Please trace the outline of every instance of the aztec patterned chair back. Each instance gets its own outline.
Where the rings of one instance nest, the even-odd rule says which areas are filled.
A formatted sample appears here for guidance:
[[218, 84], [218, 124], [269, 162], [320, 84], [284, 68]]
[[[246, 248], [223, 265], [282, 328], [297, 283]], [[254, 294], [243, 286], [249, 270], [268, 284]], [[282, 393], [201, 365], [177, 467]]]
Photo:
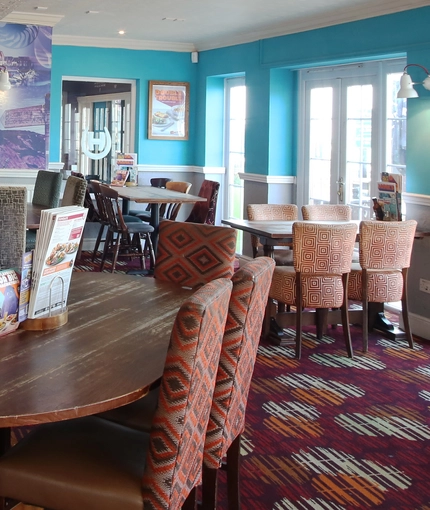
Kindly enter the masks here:
[[87, 188], [87, 181], [82, 178], [74, 176], [70, 176], [67, 180], [64, 190], [63, 197], [61, 203], [62, 206], [67, 206], [74, 205], [83, 206], [84, 204]]
[[27, 199], [27, 191], [25, 187], [21, 186], [0, 186], [0, 269], [8, 269], [22, 266], [22, 257], [26, 244]]
[[211, 225], [195, 224], [167, 220], [163, 220], [160, 224], [159, 231], [159, 239], [154, 274], [155, 278], [188, 287], [195, 288], [217, 278], [230, 278], [233, 274], [236, 249], [236, 239], [237, 233], [235, 229]]
[[302, 212], [303, 220], [310, 221], [339, 220], [351, 221], [352, 211], [351, 206], [345, 205], [323, 204], [312, 205], [306, 205], [302, 206]]
[[145, 509], [172, 510], [195, 508], [195, 487], [201, 483], [205, 435], [209, 417], [232, 286], [231, 279], [218, 279], [199, 289], [182, 304], [173, 326], [161, 383], [158, 407], [153, 419], [150, 434], [133, 430], [93, 416], [47, 424], [33, 429], [27, 436], [0, 458], [0, 506], [6, 497], [44, 508], [68, 510], [87, 509], [120, 510], [141, 510]]
[[[160, 218], [164, 217], [163, 218], [171, 220], [175, 220], [181, 208], [182, 203], [172, 203], [170, 204], [161, 204], [160, 209]], [[171, 181], [166, 184], [166, 189], [176, 191], [182, 193], [189, 193], [192, 186], [192, 184], [188, 182], [184, 181]]]
[[231, 280], [220, 279], [209, 283], [197, 291], [181, 308], [173, 329], [160, 389], [157, 409], [152, 422], [150, 437], [150, 445], [143, 483], [144, 508], [180, 508], [192, 489], [201, 483], [205, 435], [210, 412], [221, 348], [221, 343], [226, 321], [232, 285]]
[[215, 224], [216, 210], [217, 203], [220, 185], [218, 182], [209, 180], [204, 180], [199, 191], [198, 196], [206, 198], [207, 202], [196, 202], [193, 207], [188, 217], [185, 221], [187, 222], [198, 223], [213, 225]]
[[[249, 220], [271, 220], [294, 221], [298, 219], [298, 209], [296, 204], [250, 204], [247, 207], [247, 215]], [[274, 254], [275, 261], [277, 265], [292, 265], [293, 258], [291, 250], [285, 249], [279, 250], [275, 249]], [[251, 234], [251, 241], [254, 258], [261, 254], [263, 247], [257, 236]], [[280, 243], [279, 246], [292, 247], [292, 243]]]
[[[249, 390], [259, 343], [268, 296], [269, 286], [275, 265], [274, 260], [267, 257], [261, 257], [245, 264], [232, 277], [233, 287], [229, 307], [229, 312], [226, 325], [212, 406], [205, 443], [203, 482], [203, 508], [216, 508], [216, 481], [217, 471], [226, 455], [229, 466], [227, 482], [229, 487], [229, 508], [240, 508], [238, 477], [240, 457], [240, 439], [245, 427], [245, 415]], [[231, 476], [230, 472], [235, 472], [236, 476]]]
[[406, 221], [361, 221], [360, 226], [360, 236], [359, 249], [360, 265], [353, 265], [349, 280], [348, 295], [349, 299], [362, 301], [363, 307], [363, 349], [366, 353], [368, 349], [368, 302], [377, 302], [381, 303], [388, 302], [402, 301], [402, 315], [409, 346], [413, 349], [413, 340], [409, 322], [406, 286], [408, 269], [410, 265], [411, 254], [417, 222], [413, 220]]
[[43, 170], [39, 170], [36, 178], [32, 201], [33, 204], [43, 206], [49, 208], [53, 208], [58, 207], [60, 199], [60, 192], [62, 177], [62, 173]]
[[[341, 308], [347, 316], [347, 287], [357, 229], [356, 223], [336, 224], [321, 224], [304, 221], [293, 223], [293, 239], [294, 269], [287, 266], [275, 268], [269, 295], [270, 298], [284, 304], [296, 306], [296, 355], [299, 359], [301, 354], [302, 326], [302, 309], [307, 307], [318, 309]], [[345, 340], [349, 356], [352, 357], [352, 350], [349, 323], [344, 320], [343, 325]]]

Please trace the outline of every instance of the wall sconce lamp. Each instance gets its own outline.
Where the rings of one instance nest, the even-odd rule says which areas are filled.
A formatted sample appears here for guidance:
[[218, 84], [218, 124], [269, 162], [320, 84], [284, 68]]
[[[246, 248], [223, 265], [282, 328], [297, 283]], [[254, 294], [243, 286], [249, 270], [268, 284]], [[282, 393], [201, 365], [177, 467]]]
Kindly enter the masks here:
[[[400, 80], [400, 88], [397, 95], [397, 98], [414, 98], [418, 97], [418, 93], [416, 91], [412, 86], [421, 83], [426, 90], [430, 90], [430, 74], [428, 70], [424, 67], [418, 64], [409, 64], [405, 66], [403, 74]], [[415, 66], [419, 67], [424, 70], [427, 75], [423, 82], [412, 82], [410, 75], [406, 71], [406, 69], [411, 66]]]
[[5, 65], [0, 65], [0, 91], [5, 91], [11, 89], [11, 84], [9, 78], [9, 74]]

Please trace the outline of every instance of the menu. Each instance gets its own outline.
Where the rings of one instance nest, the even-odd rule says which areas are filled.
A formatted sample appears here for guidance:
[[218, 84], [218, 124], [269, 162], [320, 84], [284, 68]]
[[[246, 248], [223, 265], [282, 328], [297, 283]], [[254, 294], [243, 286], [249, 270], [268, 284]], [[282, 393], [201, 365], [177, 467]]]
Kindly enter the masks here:
[[30, 298], [28, 312], [28, 319], [45, 317], [60, 312], [65, 308], [75, 259], [83, 233], [88, 209], [80, 206], [70, 206], [44, 210], [41, 213], [40, 227], [37, 233], [36, 242], [33, 258], [33, 265]]

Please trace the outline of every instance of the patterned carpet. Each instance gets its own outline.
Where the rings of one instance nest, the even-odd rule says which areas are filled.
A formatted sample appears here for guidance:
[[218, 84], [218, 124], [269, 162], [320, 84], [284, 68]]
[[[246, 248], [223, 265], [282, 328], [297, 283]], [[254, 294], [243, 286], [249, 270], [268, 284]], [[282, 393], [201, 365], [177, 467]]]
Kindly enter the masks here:
[[[430, 429], [429, 425], [430, 393], [430, 343], [417, 342], [414, 350], [409, 349], [405, 341], [393, 342], [374, 332], [369, 335], [369, 351], [365, 356], [361, 351], [361, 328], [352, 327], [354, 359], [346, 358], [341, 326], [330, 330], [320, 342], [315, 339], [312, 328], [307, 328], [303, 343], [302, 360], [295, 360], [292, 348], [275, 346], [266, 341], [260, 344], [247, 411], [247, 424], [242, 443], [241, 493], [243, 510], [363, 509], [367, 508], [421, 510], [430, 510]], [[227, 510], [225, 474], [221, 472], [219, 488], [219, 510]]]

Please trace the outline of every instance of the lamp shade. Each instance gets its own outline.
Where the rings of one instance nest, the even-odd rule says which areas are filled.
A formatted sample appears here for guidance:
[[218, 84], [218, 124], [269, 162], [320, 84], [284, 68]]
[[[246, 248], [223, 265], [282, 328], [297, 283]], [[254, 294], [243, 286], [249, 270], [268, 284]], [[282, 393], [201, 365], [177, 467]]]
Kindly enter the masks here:
[[414, 98], [418, 97], [418, 93], [416, 91], [413, 87], [413, 83], [411, 79], [410, 75], [405, 72], [402, 76], [400, 80], [400, 88], [397, 95], [397, 98]]
[[3, 68], [4, 69], [0, 68], [0, 91], [5, 91], [11, 89], [11, 84], [9, 78], [9, 74], [7, 70]]

